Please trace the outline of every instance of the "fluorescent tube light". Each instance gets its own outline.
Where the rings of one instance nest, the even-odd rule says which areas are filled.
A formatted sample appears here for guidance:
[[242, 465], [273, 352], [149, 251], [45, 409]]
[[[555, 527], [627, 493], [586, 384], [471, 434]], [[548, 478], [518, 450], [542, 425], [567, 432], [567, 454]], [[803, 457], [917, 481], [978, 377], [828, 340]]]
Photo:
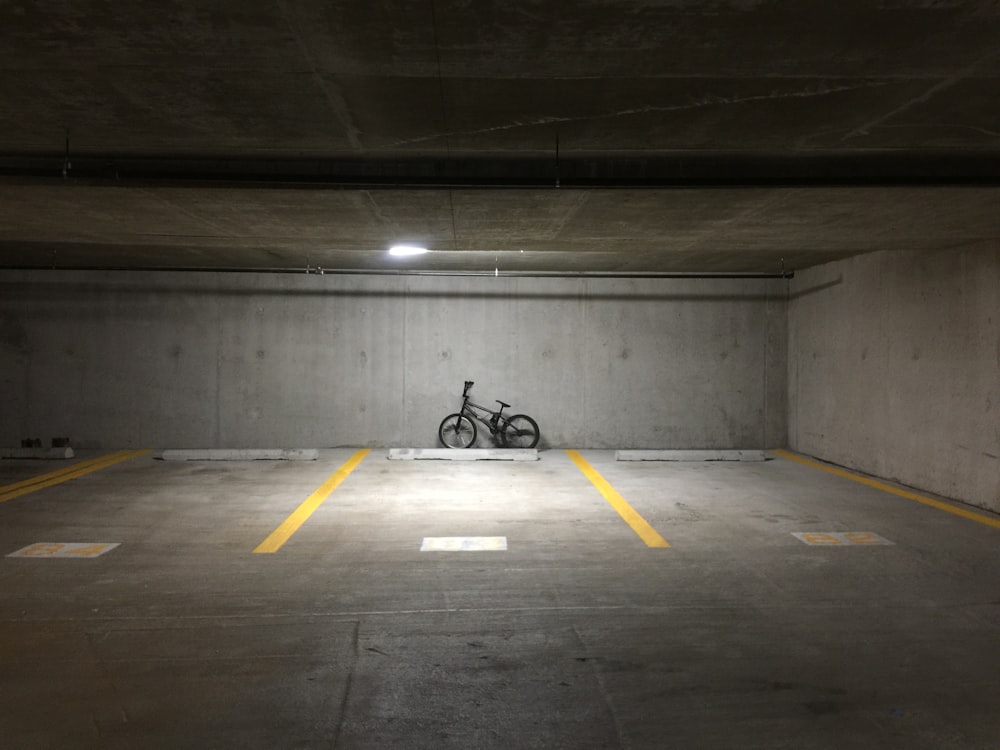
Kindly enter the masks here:
[[389, 254], [395, 256], [407, 256], [423, 254], [428, 252], [427, 248], [413, 245], [395, 245], [389, 249]]

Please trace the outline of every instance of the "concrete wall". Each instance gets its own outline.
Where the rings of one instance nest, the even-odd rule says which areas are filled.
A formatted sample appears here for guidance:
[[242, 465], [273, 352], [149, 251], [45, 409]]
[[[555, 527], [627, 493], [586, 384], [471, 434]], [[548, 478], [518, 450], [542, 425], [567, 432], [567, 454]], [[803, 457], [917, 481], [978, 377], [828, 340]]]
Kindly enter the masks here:
[[789, 436], [791, 448], [845, 466], [1000, 512], [1000, 250], [993, 252], [959, 252], [928, 254], [881, 252], [798, 272], [791, 286], [789, 314]]
[[476, 380], [473, 396], [486, 405], [499, 397], [538, 419], [545, 445], [611, 448], [746, 448], [782, 445], [786, 439], [786, 283], [755, 280], [614, 280], [113, 273], [7, 272], [0, 275], [0, 385], [7, 396], [0, 403], [0, 445], [18, 445], [21, 438], [70, 436], [78, 447], [211, 447], [434, 446], [441, 418], [459, 407], [463, 380]]

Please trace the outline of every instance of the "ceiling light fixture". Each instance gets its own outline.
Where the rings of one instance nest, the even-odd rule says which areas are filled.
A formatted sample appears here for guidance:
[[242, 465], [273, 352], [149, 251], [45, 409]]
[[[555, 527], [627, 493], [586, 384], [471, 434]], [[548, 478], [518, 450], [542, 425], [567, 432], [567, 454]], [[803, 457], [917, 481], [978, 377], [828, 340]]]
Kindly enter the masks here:
[[427, 248], [413, 245], [395, 245], [389, 249], [389, 254], [395, 256], [408, 256], [424, 254], [428, 252]]

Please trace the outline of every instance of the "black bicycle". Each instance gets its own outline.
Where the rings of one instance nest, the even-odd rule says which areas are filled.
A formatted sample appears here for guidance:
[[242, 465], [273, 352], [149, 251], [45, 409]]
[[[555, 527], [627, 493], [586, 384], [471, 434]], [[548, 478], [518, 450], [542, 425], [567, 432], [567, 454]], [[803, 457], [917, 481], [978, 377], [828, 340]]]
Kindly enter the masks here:
[[441, 423], [439, 429], [439, 437], [442, 444], [450, 448], [468, 448], [475, 443], [477, 435], [476, 421], [483, 424], [503, 447], [514, 448], [534, 448], [539, 440], [539, 431], [536, 421], [529, 416], [522, 414], [506, 417], [501, 412], [510, 405], [499, 400], [500, 408], [497, 412], [470, 401], [468, 393], [475, 381], [465, 381], [462, 408], [460, 412], [447, 416]]

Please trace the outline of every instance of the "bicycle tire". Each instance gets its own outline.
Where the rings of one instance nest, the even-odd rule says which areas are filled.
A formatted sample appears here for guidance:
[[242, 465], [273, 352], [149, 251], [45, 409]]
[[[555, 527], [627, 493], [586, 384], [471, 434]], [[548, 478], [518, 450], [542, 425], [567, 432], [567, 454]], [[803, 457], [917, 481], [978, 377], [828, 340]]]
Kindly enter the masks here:
[[465, 415], [455, 413], [444, 418], [439, 427], [439, 438], [441, 443], [447, 447], [457, 449], [468, 448], [475, 443], [477, 434], [475, 423]]
[[532, 417], [522, 414], [511, 417], [507, 420], [501, 433], [502, 442], [505, 447], [512, 448], [533, 448], [537, 446], [540, 436], [538, 425]]

